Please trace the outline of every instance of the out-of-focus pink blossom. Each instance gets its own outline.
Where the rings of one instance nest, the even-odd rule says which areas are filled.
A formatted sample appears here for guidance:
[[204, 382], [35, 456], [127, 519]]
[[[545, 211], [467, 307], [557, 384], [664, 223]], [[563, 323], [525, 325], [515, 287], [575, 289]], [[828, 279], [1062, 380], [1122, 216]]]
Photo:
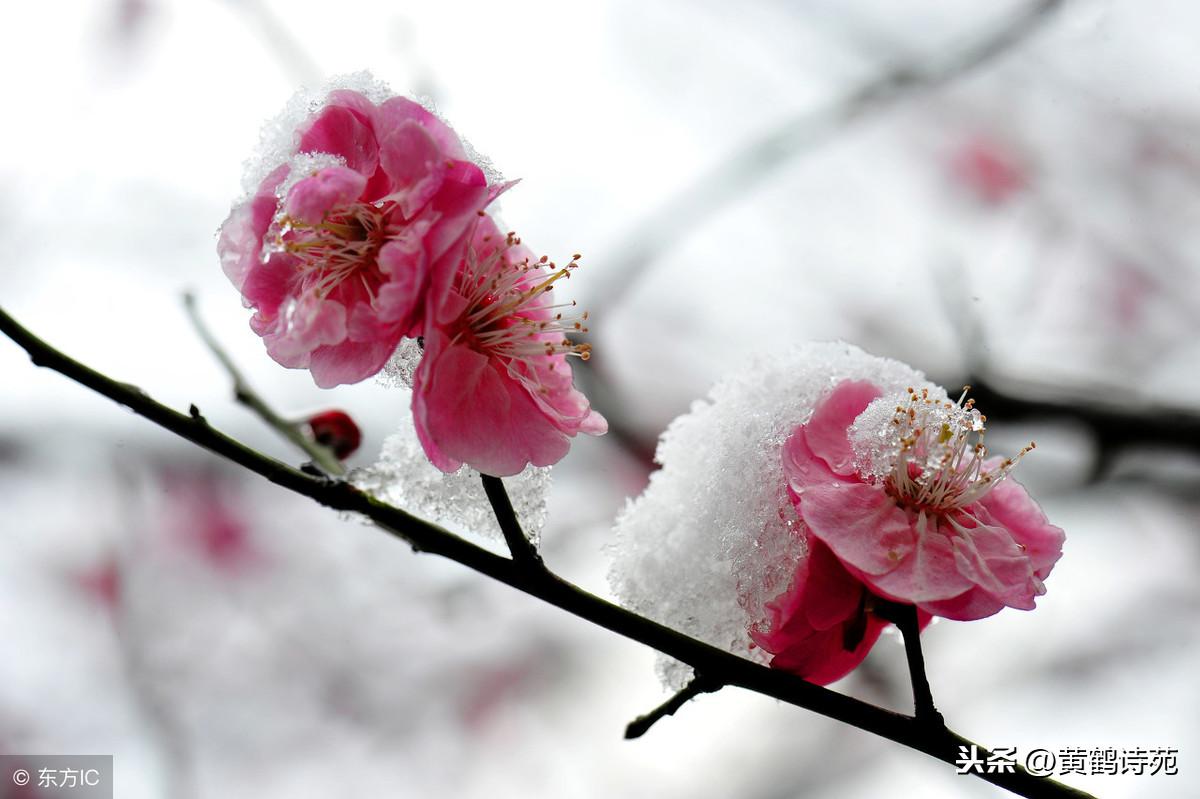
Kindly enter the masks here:
[[881, 597], [915, 606], [929, 613], [963, 621], [992, 615], [1005, 606], [1031, 610], [1053, 565], [1060, 556], [1065, 534], [1050, 523], [1022, 486], [1007, 477], [1015, 461], [988, 458], [982, 441], [983, 418], [963, 396], [956, 404], [910, 389], [906, 398], [880, 398], [880, 389], [866, 381], [843, 381], [815, 409], [809, 422], [798, 427], [784, 445], [784, 471], [798, 512], [810, 536], [828, 548], [848, 572]]
[[989, 138], [980, 136], [970, 139], [960, 147], [951, 160], [950, 169], [955, 178], [981, 201], [993, 205], [1002, 204], [1027, 187], [1029, 179], [1026, 169], [1013, 152], [1003, 144]]
[[218, 571], [236, 573], [261, 563], [263, 556], [254, 539], [253, 532], [243, 513], [231, 499], [227, 485], [216, 474], [182, 467], [164, 469], [161, 480], [168, 506], [170, 525], [181, 544], [196, 554]]
[[301, 127], [296, 153], [312, 157], [294, 159], [266, 176], [252, 197], [234, 209], [222, 227], [218, 247], [224, 271], [255, 311], [250, 326], [264, 339], [269, 354], [283, 366], [309, 369], [319, 387], [357, 382], [381, 370], [403, 335], [418, 335], [424, 320], [447, 299], [474, 220], [499, 189], [489, 189], [484, 173], [469, 160], [455, 132], [419, 104], [398, 96], [377, 105], [356, 91], [333, 91], [320, 109]]
[[112, 611], [120, 604], [122, 589], [122, 576], [120, 566], [115, 556], [109, 555], [87, 569], [73, 576], [75, 583], [88, 597], [107, 610]]
[[466, 464], [488, 475], [503, 476], [516, 474], [528, 465], [545, 466], [561, 460], [577, 432], [598, 435], [606, 432], [607, 422], [574, 387], [568, 356], [589, 357], [589, 344], [573, 344], [565, 334], [585, 331], [586, 313], [576, 316], [569, 310], [575, 303], [555, 304], [551, 288], [578, 266], [575, 259], [562, 269], [532, 255], [513, 234], [502, 235], [490, 217], [480, 216], [456, 280], [438, 316], [427, 315], [423, 341], [424, 354], [414, 376], [413, 412], [419, 439], [432, 464], [449, 473]]

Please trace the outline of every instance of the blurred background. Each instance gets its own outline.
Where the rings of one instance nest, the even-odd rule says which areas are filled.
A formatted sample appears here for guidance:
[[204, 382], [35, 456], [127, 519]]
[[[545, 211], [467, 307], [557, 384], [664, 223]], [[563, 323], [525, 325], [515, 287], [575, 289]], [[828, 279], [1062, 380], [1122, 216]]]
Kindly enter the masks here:
[[[624, 501], [644, 486], [657, 433], [748, 353], [799, 340], [840, 338], [910, 363], [951, 388], [976, 381], [997, 452], [1039, 442], [1017, 474], [1069, 538], [1037, 611], [933, 626], [923, 638], [935, 696], [954, 729], [991, 747], [1179, 748], [1179, 776], [1064, 777], [1103, 797], [1192, 797], [1200, 793], [1200, 459], [1200, 57], [1194, 45], [1200, 10], [1191, 2], [952, 3], [867, 0], [441, 3], [281, 0], [99, 0], [4, 6], [4, 123], [0, 131], [0, 303], [21, 322], [67, 353], [180, 409], [195, 402], [216, 426], [292, 463], [302, 460], [231, 399], [228, 378], [188, 325], [179, 296], [192, 289], [209, 324], [261, 394], [288, 415], [339, 406], [365, 430], [358, 466], [374, 461], [385, 435], [408, 421], [406, 394], [371, 382], [326, 392], [268, 360], [215, 256], [215, 231], [240, 193], [241, 163], [296, 87], [367, 68], [399, 92], [431, 96], [456, 129], [519, 185], [503, 198], [503, 218], [539, 253], [585, 256], [570, 290], [592, 312], [595, 359], [581, 376], [615, 433], [581, 441], [555, 470], [543, 547], [553, 569], [604, 595], [609, 524]], [[700, 698], [635, 742], [621, 740], [624, 724], [663, 700], [651, 652], [244, 474], [27, 359], [10, 341], [0, 346], [0, 752], [115, 754], [117, 797], [752, 797], [998, 796], [1003, 792], [930, 759], [816, 715], [735, 689]], [[901, 644], [888, 637], [838, 690], [902, 711], [910, 705]]]

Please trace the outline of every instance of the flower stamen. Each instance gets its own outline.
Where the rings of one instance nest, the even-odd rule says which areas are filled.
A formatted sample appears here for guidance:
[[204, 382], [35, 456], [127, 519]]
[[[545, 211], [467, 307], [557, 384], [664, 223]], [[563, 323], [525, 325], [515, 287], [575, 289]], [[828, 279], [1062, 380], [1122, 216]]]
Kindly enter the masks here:
[[853, 425], [852, 435], [863, 472], [871, 481], [881, 480], [885, 489], [900, 505], [922, 512], [945, 514], [978, 501], [1009, 474], [1021, 458], [1037, 446], [1032, 442], [1012, 458], [989, 464], [987, 447], [984, 442], [986, 417], [974, 408], [974, 399], [967, 399], [968, 385], [955, 403], [931, 396], [928, 389], [907, 388], [907, 401], [880, 400], [876, 403], [894, 402], [894, 409], [883, 431], [877, 423], [880, 414], [869, 409]]
[[284, 252], [293, 257], [296, 270], [302, 275], [302, 290], [323, 298], [348, 279], [357, 277], [373, 303], [380, 278], [376, 260], [379, 250], [393, 231], [389, 228], [389, 219], [394, 203], [388, 202], [377, 205], [366, 202], [356, 202], [331, 210], [319, 223], [311, 224], [282, 213], [273, 226], [275, 231], [271, 246], [265, 254]]
[[[591, 344], [575, 343], [566, 337], [567, 332], [586, 333], [587, 311], [577, 315], [563, 312], [577, 307], [576, 302], [548, 303], [545, 296], [557, 283], [579, 267], [577, 253], [565, 267], [558, 268], [546, 255], [533, 262], [526, 256], [519, 261], [510, 260], [510, 250], [520, 245], [520, 237], [510, 232], [500, 244], [490, 236], [483, 236], [482, 246], [470, 248], [459, 276], [458, 289], [468, 303], [456, 339], [467, 340], [478, 349], [503, 360], [508, 371], [517, 379], [540, 384], [530, 387], [542, 393], [549, 393], [536, 376], [535, 359], [557, 355], [576, 356], [586, 361], [590, 356]], [[543, 269], [555, 270], [547, 276]]]

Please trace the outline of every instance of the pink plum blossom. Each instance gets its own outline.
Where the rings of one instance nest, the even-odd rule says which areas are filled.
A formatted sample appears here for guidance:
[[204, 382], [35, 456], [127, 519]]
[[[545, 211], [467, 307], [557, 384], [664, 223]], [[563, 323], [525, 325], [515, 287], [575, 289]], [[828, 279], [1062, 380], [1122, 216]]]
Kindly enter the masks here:
[[[964, 395], [956, 403], [910, 388], [905, 396], [885, 396], [871, 381], [842, 381], [815, 408], [810, 421], [797, 427], [783, 447], [784, 472], [798, 513], [819, 554], [826, 547], [849, 574], [882, 598], [914, 605], [928, 613], [959, 620], [983, 619], [1006, 606], [1029, 610], [1045, 589], [1043, 582], [1061, 554], [1064, 532], [1050, 523], [1022, 486], [1007, 476], [1015, 461], [988, 457], [982, 440], [984, 419]], [[822, 601], [844, 610], [850, 591], [842, 587], [836, 598]]]
[[585, 331], [586, 313], [577, 316], [570, 312], [575, 303], [554, 304], [551, 288], [577, 268], [576, 258], [560, 269], [543, 257], [537, 262], [514, 234], [502, 235], [490, 217], [481, 215], [453, 285], [438, 315], [426, 315], [423, 340], [424, 353], [414, 376], [413, 412], [419, 440], [433, 465], [448, 473], [466, 464], [483, 473], [501, 477], [520, 473], [527, 465], [544, 466], [558, 462], [568, 451], [571, 438], [580, 432], [598, 436], [607, 430], [607, 422], [573, 386], [568, 356], [589, 358], [590, 345], [572, 343], [565, 334]]
[[418, 335], [426, 318], [446, 300], [476, 216], [503, 187], [489, 187], [481, 169], [469, 160], [457, 134], [430, 112], [411, 100], [395, 96], [376, 104], [358, 92], [338, 89], [300, 126], [292, 159], [267, 175], [250, 198], [235, 207], [221, 229], [218, 247], [224, 271], [255, 312], [250, 325], [263, 338], [270, 356], [286, 367], [309, 369], [319, 387], [357, 382], [381, 370], [404, 335]]

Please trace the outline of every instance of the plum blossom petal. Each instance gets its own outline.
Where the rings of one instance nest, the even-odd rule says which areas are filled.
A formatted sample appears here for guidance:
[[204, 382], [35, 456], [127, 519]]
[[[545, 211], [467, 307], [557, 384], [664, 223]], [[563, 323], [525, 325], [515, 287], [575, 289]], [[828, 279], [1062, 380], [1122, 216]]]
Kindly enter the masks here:
[[408, 123], [415, 123], [425, 130], [436, 142], [439, 148], [451, 159], [462, 161], [468, 160], [465, 149], [457, 135], [445, 123], [423, 106], [407, 98], [393, 97], [381, 103], [376, 114], [380, 126], [384, 129], [397, 129]]
[[822, 540], [850, 570], [862, 575], [884, 575], [894, 570], [916, 549], [918, 537], [906, 513], [900, 508], [879, 488], [863, 483], [832, 482], [824, 485], [808, 486], [799, 505], [801, 515], [814, 536]]
[[440, 332], [434, 331], [425, 338], [426, 351], [417, 372], [414, 395], [414, 412], [423, 443], [429, 442], [434, 453], [431, 458], [435, 465], [448, 464], [453, 471], [466, 462], [482, 473], [500, 476], [516, 475], [528, 465], [545, 466], [559, 461], [569, 450], [569, 437], [540, 410], [526, 389], [504, 372], [504, 368], [483, 354], [463, 344], [453, 345]]
[[843, 381], [835, 387], [829, 395], [814, 411], [812, 418], [805, 426], [805, 435], [807, 443], [813, 453], [824, 460], [833, 472], [840, 475], [854, 474], [855, 455], [846, 432], [850, 425], [881, 392], [879, 388], [867, 381]]
[[321, 388], [332, 388], [336, 386], [356, 382], [360, 379], [359, 375], [375, 374], [383, 368], [394, 350], [394, 345], [385, 340], [357, 341], [345, 339], [336, 344], [322, 346], [312, 350], [308, 366], [316, 385]]
[[1014, 540], [1009, 531], [996, 526], [979, 524], [969, 527], [958, 527], [953, 520], [947, 520], [961, 532], [951, 539], [959, 572], [975, 585], [1011, 607], [1028, 610], [1035, 606], [1034, 598], [1044, 592], [1034, 575], [1030, 559]]
[[297, 181], [288, 194], [285, 210], [290, 217], [310, 225], [320, 224], [327, 213], [337, 206], [346, 204], [357, 198], [366, 187], [367, 178], [360, 173], [346, 167], [334, 166], [320, 170], [316, 175]]
[[270, 330], [262, 334], [269, 354], [281, 365], [299, 367], [308, 367], [313, 350], [343, 341], [346, 334], [346, 310], [341, 304], [312, 297], [306, 297], [291, 306], [278, 317]]
[[[843, 677], [862, 662], [888, 622], [875, 611], [878, 601], [863, 583], [851, 574], [822, 541], [809, 537], [807, 541], [808, 555], [798, 566], [792, 583], [787, 591], [768, 604], [765, 624], [752, 626], [750, 633], [756, 644], [773, 655], [771, 667], [790, 671], [816, 684], [827, 684]], [[922, 630], [931, 620], [930, 614], [918, 612], [918, 625]]]
[[956, 597], [944, 600], [929, 600], [921, 603], [921, 608], [931, 614], [952, 620], [961, 621], [977, 620], [991, 616], [1003, 609], [1005, 604], [980, 588], [975, 587]]
[[[375, 134], [370, 123], [371, 113], [369, 101], [354, 92], [340, 92], [337, 97], [360, 106], [357, 110], [351, 109], [331, 98], [333, 102], [315, 117], [301, 137], [296, 152], [311, 153], [324, 153], [337, 156], [343, 159], [350, 170], [368, 177], [375, 173], [379, 159], [379, 149]], [[360, 98], [367, 107], [358, 104]]]
[[[281, 166], [268, 175], [250, 200], [234, 208], [229, 217], [221, 227], [218, 245], [223, 271], [237, 289], [241, 291], [248, 277], [253, 274], [258, 263], [263, 238], [269, 228], [277, 206], [275, 191], [287, 176], [287, 166]], [[248, 306], [254, 304], [255, 294], [247, 293], [245, 300]]]
[[829, 484], [842, 478], [831, 471], [827, 462], [814, 454], [808, 444], [805, 428], [799, 427], [785, 442], [782, 452], [783, 471], [790, 490], [797, 496], [801, 496], [808, 486]]
[[411, 218], [432, 199], [442, 185], [447, 167], [445, 156], [432, 136], [415, 122], [408, 120], [391, 130], [380, 143], [380, 162], [393, 186], [388, 198], [398, 203], [401, 212], [406, 217]]
[[1049, 523], [1043, 511], [1019, 482], [1010, 479], [997, 484], [978, 503], [987, 515], [981, 517], [1009, 531], [1017, 544], [1024, 549], [1032, 564], [1038, 578], [1045, 579], [1053, 566], [1061, 556], [1065, 535], [1062, 529]]
[[910, 521], [916, 536], [911, 556], [902, 558], [891, 571], [869, 578], [872, 588], [882, 596], [896, 601], [918, 604], [925, 608], [925, 602], [942, 600], [959, 595], [973, 588], [975, 583], [958, 568], [956, 548], [949, 537], [937, 531], [937, 520], [919, 513], [916, 519]]

